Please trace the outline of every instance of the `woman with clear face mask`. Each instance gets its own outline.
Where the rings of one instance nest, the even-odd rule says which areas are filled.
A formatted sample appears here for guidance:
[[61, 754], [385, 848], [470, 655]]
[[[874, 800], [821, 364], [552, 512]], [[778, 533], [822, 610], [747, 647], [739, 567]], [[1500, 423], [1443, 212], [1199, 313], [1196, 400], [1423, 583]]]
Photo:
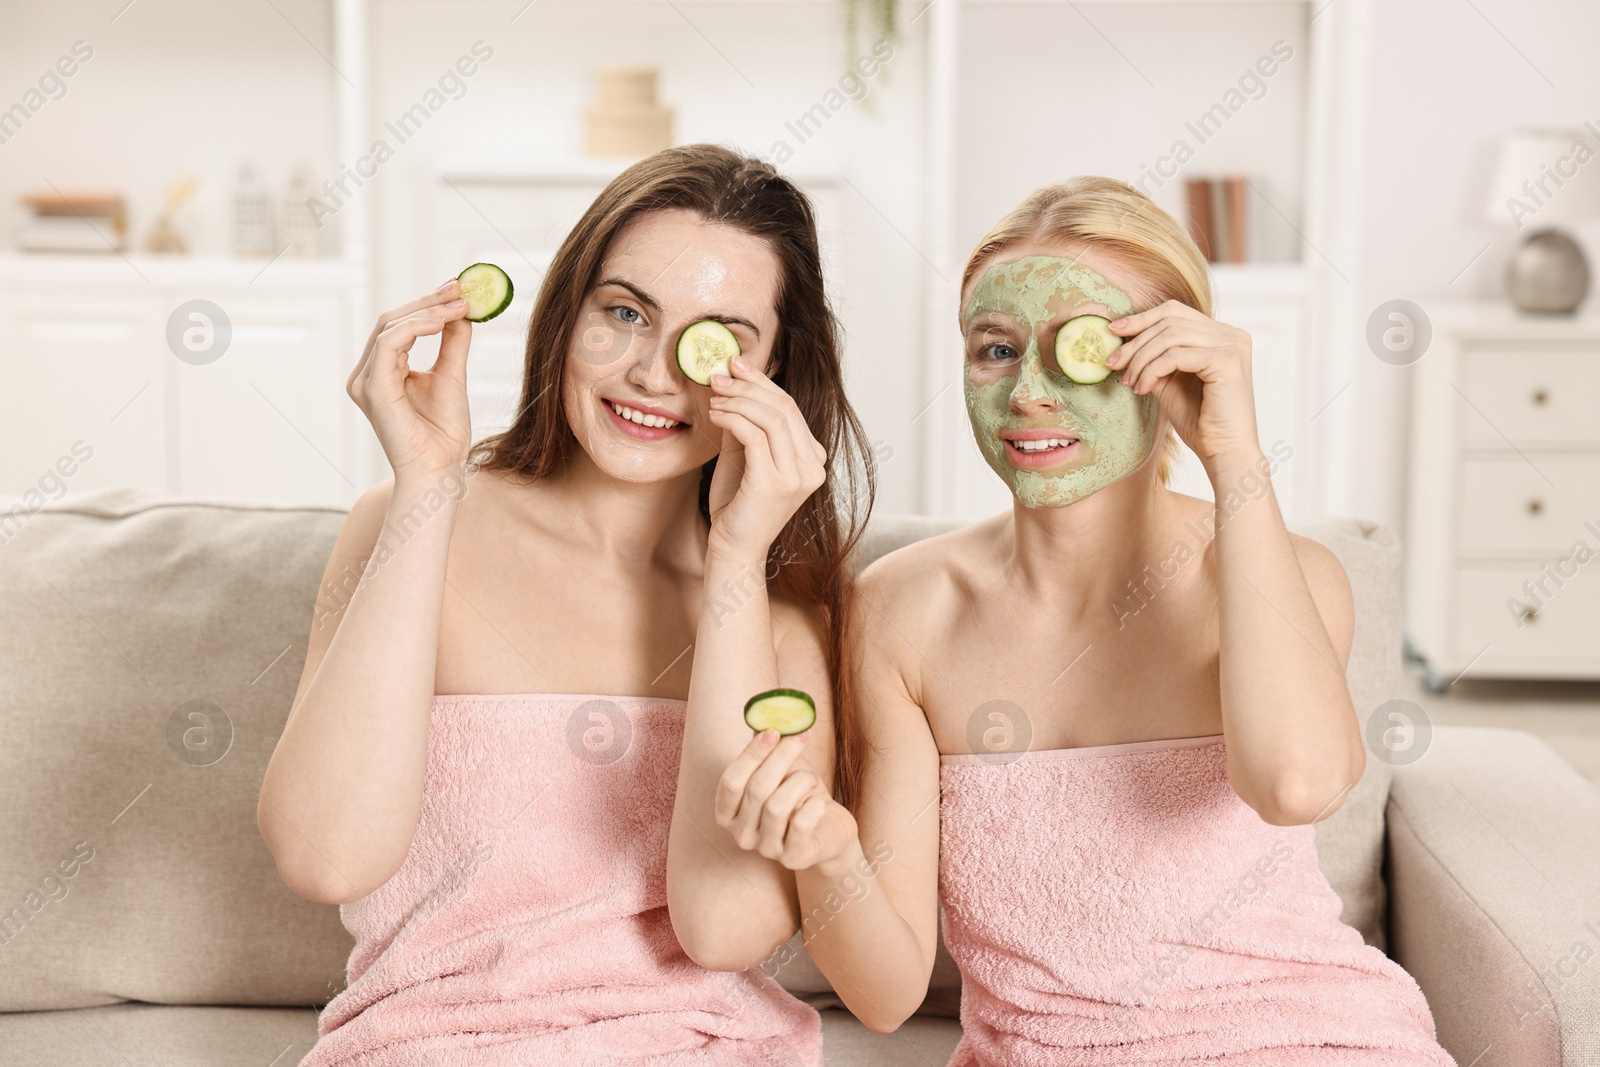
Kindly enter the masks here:
[[[860, 575], [848, 641], [852, 699], [841, 710], [841, 814], [819, 820], [796, 878], [803, 915], [835, 893], [850, 900], [808, 931], [808, 950], [848, 1006], [871, 1028], [890, 1032], [918, 1008], [927, 991], [939, 927], [962, 974], [962, 1040], [950, 1064], [1448, 1065], [1423, 996], [1412, 978], [1340, 920], [1341, 902], [1318, 869], [1313, 823], [1336, 810], [1365, 767], [1360, 733], [1343, 675], [1354, 629], [1350, 585], [1327, 548], [1287, 532], [1268, 479], [1272, 464], [1257, 442], [1247, 333], [1211, 319], [1208, 267], [1183, 229], [1133, 188], [1106, 178], [1083, 178], [1037, 191], [980, 242], [963, 275], [964, 395], [977, 448], [1015, 496], [1011, 511], [885, 556]], [[737, 821], [769, 795], [761, 762], [745, 757], [725, 773], [741, 844], [762, 848], [768, 826]], [[1201, 459], [1215, 491], [1216, 505], [1166, 488], [1176, 433]], [[1101, 316], [1110, 375], [1073, 374], [1080, 315]]]
[[[871, 496], [862, 431], [843, 394], [837, 329], [824, 293], [815, 223], [806, 197], [767, 165], [711, 145], [666, 150], [630, 167], [587, 209], [556, 253], [531, 312], [521, 404], [508, 430], [472, 444], [465, 368], [472, 330], [457, 281], [381, 316], [348, 389], [371, 421], [395, 474], [355, 503], [333, 550], [326, 577], [365, 572], [356, 592], [316, 618], [299, 692], [262, 787], [258, 823], [287, 885], [306, 898], [337, 904], [355, 940], [346, 987], [325, 1009], [307, 1065], [600, 1063], [821, 1065], [820, 1018], [755, 967], [798, 926], [793, 875], [780, 863], [737, 847], [715, 818], [713, 792], [723, 767], [751, 741], [742, 706], [752, 694], [786, 684], [815, 695], [820, 728], [775, 750], [826, 795], [833, 779], [831, 697], [839, 671], [844, 562]], [[742, 354], [702, 386], [679, 369], [674, 346], [686, 328], [709, 319], [731, 330]], [[439, 358], [427, 372], [407, 365], [416, 338], [440, 334]]]

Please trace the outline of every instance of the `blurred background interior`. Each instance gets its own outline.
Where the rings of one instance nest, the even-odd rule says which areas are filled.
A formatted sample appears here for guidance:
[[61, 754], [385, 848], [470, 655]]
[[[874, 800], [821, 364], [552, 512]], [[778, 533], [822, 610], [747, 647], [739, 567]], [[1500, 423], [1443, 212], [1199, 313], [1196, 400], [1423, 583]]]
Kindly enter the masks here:
[[[853, 399], [876, 446], [882, 511], [981, 517], [1009, 504], [970, 440], [961, 399], [954, 291], [967, 254], [989, 225], [1033, 188], [1081, 172], [1123, 177], [1186, 223], [1214, 261], [1218, 317], [1252, 331], [1261, 444], [1281, 460], [1274, 481], [1285, 512], [1372, 518], [1403, 538], [1416, 701], [1435, 721], [1512, 725], [1539, 733], [1591, 778], [1600, 781], [1600, 332], [1586, 265], [1600, 235], [1599, 7], [1579, 0], [1272, 0], [1268, 2], [1105, 0], [630, 0], [88, 0], [57, 5], [0, 0], [0, 493], [0, 544], [43, 502], [119, 485], [191, 497], [343, 506], [388, 472], [368, 426], [343, 389], [374, 316], [481, 259], [507, 268], [519, 294], [508, 314], [476, 329], [469, 370], [475, 435], [504, 427], [516, 410], [525, 326], [543, 269], [576, 215], [629, 160], [670, 143], [720, 141], [769, 159], [811, 193], [819, 209]], [[1209, 498], [1210, 486], [1190, 461], [1178, 486]]]

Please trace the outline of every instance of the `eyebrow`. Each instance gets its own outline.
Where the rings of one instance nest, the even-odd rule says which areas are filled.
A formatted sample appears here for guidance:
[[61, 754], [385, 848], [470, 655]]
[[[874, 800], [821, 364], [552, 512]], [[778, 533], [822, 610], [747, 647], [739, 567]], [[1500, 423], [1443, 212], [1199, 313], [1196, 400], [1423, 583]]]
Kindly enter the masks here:
[[991, 311], [983, 311], [973, 317], [966, 328], [970, 329], [982, 325], [986, 326], [995, 325], [1003, 325], [1015, 323], [1015, 317], [1007, 314]]
[[[985, 310], [974, 317], [964, 330], [969, 333], [978, 328], [1000, 328], [1018, 323], [1017, 317], [1009, 313], [990, 310]], [[1068, 315], [1066, 321], [1084, 314], [1095, 314], [1084, 309], [1099, 307], [1109, 311], [1109, 306], [1099, 301], [1091, 301], [1074, 306], [1074, 314]]]
[[[619, 287], [628, 291], [640, 302], [652, 310], [661, 311], [661, 305], [646, 292], [629, 281], [615, 277], [608, 277], [599, 282], [599, 287], [610, 285]], [[717, 312], [712, 312], [699, 321], [716, 321], [727, 325], [736, 324], [747, 328], [759, 340], [762, 332], [753, 322], [742, 316]]]

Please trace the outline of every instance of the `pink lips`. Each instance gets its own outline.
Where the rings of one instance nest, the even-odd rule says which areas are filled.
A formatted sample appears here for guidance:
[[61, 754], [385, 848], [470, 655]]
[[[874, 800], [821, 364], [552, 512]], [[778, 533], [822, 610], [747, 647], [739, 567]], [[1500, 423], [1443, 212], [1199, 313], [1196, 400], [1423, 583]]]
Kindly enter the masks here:
[[[602, 398], [601, 403], [610, 421], [623, 432], [637, 439], [651, 441], [664, 439], [687, 429], [688, 423], [680, 420], [677, 425], [670, 427], [651, 427], [638, 424], [621, 416], [615, 409], [611, 400]], [[624, 405], [643, 413], [657, 415], [671, 419], [679, 419], [675, 414], [653, 406], [636, 403], [625, 403]]]
[[[1063, 428], [1049, 428], [1041, 427], [1003, 431], [1001, 435], [1007, 457], [1014, 466], [1026, 469], [1041, 469], [1070, 464], [1078, 460], [1082, 453], [1081, 438]], [[1066, 445], [1038, 451], [1023, 451], [1014, 443], [1020, 440], [1037, 440], [1042, 439], [1059, 439], [1067, 441]]]

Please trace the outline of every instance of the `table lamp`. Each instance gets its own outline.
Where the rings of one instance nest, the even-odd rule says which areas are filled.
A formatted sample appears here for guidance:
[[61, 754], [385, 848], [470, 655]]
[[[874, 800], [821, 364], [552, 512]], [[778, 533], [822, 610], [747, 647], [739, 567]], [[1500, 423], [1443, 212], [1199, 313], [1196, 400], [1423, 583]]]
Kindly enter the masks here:
[[1510, 258], [1507, 274], [1507, 292], [1514, 305], [1523, 312], [1566, 314], [1576, 310], [1589, 289], [1589, 267], [1581, 247], [1564, 228], [1600, 214], [1600, 131], [1591, 123], [1582, 128], [1518, 129], [1503, 137], [1485, 214], [1491, 224], [1512, 224], [1526, 236]]

